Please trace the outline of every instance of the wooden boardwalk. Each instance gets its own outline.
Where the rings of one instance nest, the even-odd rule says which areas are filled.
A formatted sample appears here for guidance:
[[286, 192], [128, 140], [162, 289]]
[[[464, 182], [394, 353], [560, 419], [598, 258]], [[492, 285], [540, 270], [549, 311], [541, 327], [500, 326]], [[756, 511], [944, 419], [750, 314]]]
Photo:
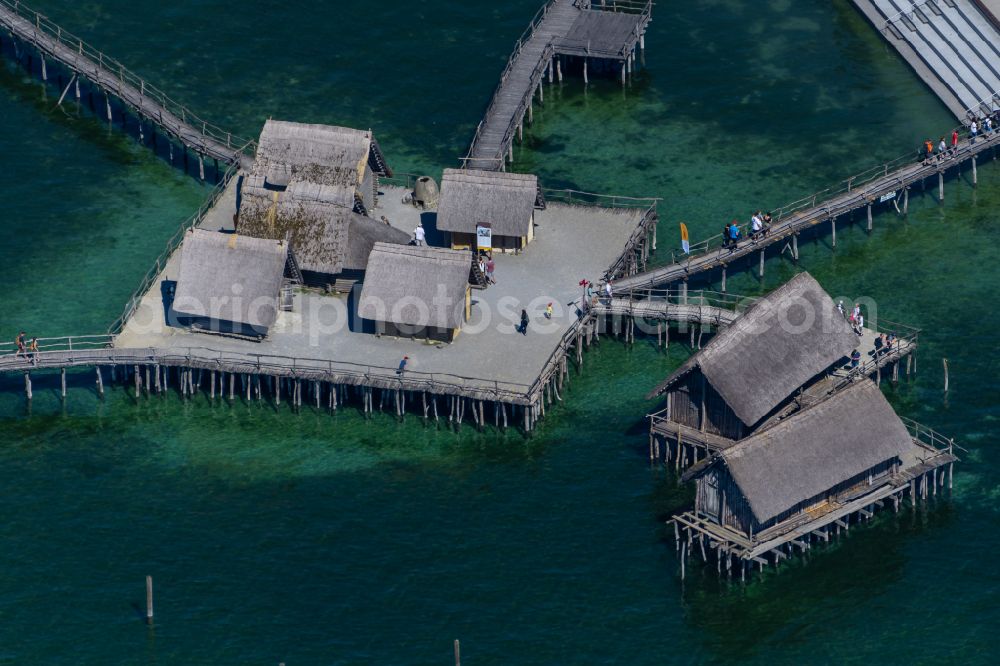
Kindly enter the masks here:
[[535, 16], [516, 45], [475, 134], [464, 162], [466, 167], [487, 170], [503, 170], [512, 153], [515, 136], [522, 137], [525, 118], [530, 123], [533, 116], [532, 104], [536, 92], [544, 102], [544, 80], [547, 75], [550, 84], [556, 76], [562, 80], [561, 55], [593, 59], [621, 61], [622, 78], [633, 69], [635, 48], [644, 44], [644, 33], [650, 20], [652, 2], [638, 0], [592, 5], [589, 0], [548, 0]]
[[723, 248], [721, 234], [691, 246], [691, 255], [681, 255], [683, 259], [615, 281], [612, 286], [616, 294], [626, 294], [630, 291], [653, 288], [687, 281], [696, 276], [708, 277], [713, 271], [720, 271], [724, 291], [728, 269], [740, 260], [744, 260], [739, 269], [745, 269], [757, 264], [759, 275], [763, 277], [766, 252], [772, 248], [783, 248], [781, 252], [790, 251], [793, 259], [798, 260], [798, 235], [823, 223], [830, 224], [832, 243], [836, 247], [836, 227], [839, 220], [861, 209], [867, 210], [867, 230], [873, 229], [872, 210], [878, 206], [896, 206], [901, 215], [907, 213], [910, 188], [936, 176], [939, 200], [944, 199], [944, 179], [947, 174], [971, 169], [973, 185], [977, 182], [977, 158], [995, 158], [1000, 141], [1000, 132], [995, 132], [992, 136], [981, 138], [973, 144], [967, 139], [961, 140], [956, 157], [924, 164], [909, 155], [848, 180], [839, 189], [823, 192], [793, 203], [774, 212], [774, 221], [767, 236], [755, 241], [747, 239], [746, 224], [741, 229], [744, 236], [736, 248]]
[[112, 112], [109, 97], [115, 97], [134, 112], [140, 119], [159, 127], [162, 132], [203, 158], [213, 159], [226, 164], [247, 164], [252, 161], [254, 142], [231, 134], [203, 120], [127, 69], [118, 61], [93, 48], [82, 40], [49, 21], [46, 17], [13, 0], [0, 0], [0, 27], [14, 39], [19, 59], [39, 59], [42, 80], [48, 80], [48, 66], [58, 62], [72, 74], [60, 98], [60, 103], [75, 82], [75, 98], [80, 98], [80, 81], [89, 82], [92, 87], [105, 94], [104, 107], [106, 119], [112, 122]]

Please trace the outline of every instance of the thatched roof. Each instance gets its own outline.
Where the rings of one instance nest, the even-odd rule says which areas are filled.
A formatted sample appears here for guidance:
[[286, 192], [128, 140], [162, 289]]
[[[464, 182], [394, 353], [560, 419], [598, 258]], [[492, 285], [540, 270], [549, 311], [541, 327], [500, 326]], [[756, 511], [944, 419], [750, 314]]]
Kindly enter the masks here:
[[371, 253], [359, 303], [359, 315], [366, 319], [389, 322], [417, 327], [433, 326], [445, 329], [459, 329], [464, 319], [465, 302], [471, 264], [469, 252], [423, 246], [406, 246], [377, 243]]
[[697, 367], [706, 379], [747, 426], [755, 424], [809, 380], [849, 354], [858, 345], [858, 339], [823, 288], [807, 273], [800, 273], [785, 284], [753, 305], [728, 328], [722, 331], [702, 350], [693, 356], [647, 396], [653, 398], [665, 392], [676, 381]]
[[391, 173], [371, 132], [332, 126], [267, 120], [261, 133], [253, 167], [242, 185], [244, 195], [267, 197], [270, 192], [283, 190], [285, 198], [298, 198], [352, 206], [355, 192], [364, 179], [367, 169], [374, 169], [377, 173], [386, 175]]
[[279, 294], [281, 288], [288, 250], [285, 242], [193, 229], [185, 236], [181, 250], [179, 275], [173, 303], [174, 310], [183, 315], [205, 317], [268, 329], [276, 320]]
[[914, 446], [906, 428], [875, 384], [870, 379], [863, 379], [848, 388], [768, 429], [741, 441], [720, 454], [758, 520], [763, 522], [879, 464], [903, 455]]
[[354, 212], [350, 208], [317, 201], [286, 201], [280, 198], [277, 203], [256, 197], [245, 197], [241, 209], [238, 228], [240, 233], [258, 238], [281, 239], [289, 238], [291, 247], [299, 266], [303, 270], [333, 275], [346, 270], [362, 270], [366, 267], [369, 253], [376, 242], [407, 243], [410, 238], [409, 234], [376, 220]]
[[468, 233], [475, 233], [477, 225], [485, 222], [491, 225], [494, 234], [498, 235], [519, 237], [527, 235], [528, 224], [533, 212], [537, 194], [537, 177], [533, 175], [472, 170], [445, 169], [442, 179], [437, 221], [437, 228], [446, 231]]

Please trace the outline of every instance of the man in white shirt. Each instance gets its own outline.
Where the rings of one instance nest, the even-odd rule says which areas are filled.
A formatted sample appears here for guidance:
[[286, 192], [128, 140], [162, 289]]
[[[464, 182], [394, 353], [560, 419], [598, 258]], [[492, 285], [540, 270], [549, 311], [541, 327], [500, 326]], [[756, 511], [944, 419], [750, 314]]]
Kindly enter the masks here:
[[415, 245], [420, 246], [425, 245], [425, 231], [422, 225], [418, 225], [413, 232], [414, 236]]

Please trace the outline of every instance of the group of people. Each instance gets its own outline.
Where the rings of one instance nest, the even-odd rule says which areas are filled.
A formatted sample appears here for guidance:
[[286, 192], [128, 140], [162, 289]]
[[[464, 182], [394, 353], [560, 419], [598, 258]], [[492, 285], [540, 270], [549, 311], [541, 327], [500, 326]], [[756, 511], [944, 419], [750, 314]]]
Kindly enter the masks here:
[[15, 340], [16, 350], [15, 357], [23, 357], [29, 360], [34, 364], [37, 364], [37, 355], [39, 351], [38, 342], [38, 337], [33, 337], [27, 342], [25, 331], [20, 331]]
[[478, 266], [479, 270], [485, 277], [487, 284], [495, 284], [495, 263], [491, 254], [487, 254], [480, 252], [478, 259]]
[[[934, 143], [930, 138], [925, 141], [920, 151], [924, 166], [935, 161], [941, 162], [946, 159], [954, 159], [958, 154], [959, 137], [958, 129], [953, 129], [949, 140], [944, 136], [940, 137], [936, 147]], [[991, 114], [978, 118], [970, 119], [968, 126], [969, 143], [974, 145], [980, 136], [990, 137], [995, 133], [1000, 132], [1000, 110], [994, 110]]]
[[[752, 242], [756, 243], [758, 239], [765, 237], [769, 234], [772, 221], [771, 215], [758, 210], [751, 217], [748, 229], [749, 237]], [[739, 242], [743, 239], [742, 233], [738, 221], [734, 219], [729, 224], [725, 226], [722, 235], [724, 248], [729, 248], [731, 253], [736, 251]]]
[[845, 312], [843, 301], [842, 300], [837, 303], [837, 308], [841, 315], [846, 317], [853, 330], [859, 337], [863, 335], [864, 325], [865, 321], [864, 316], [861, 310], [860, 304], [856, 303], [848, 316]]

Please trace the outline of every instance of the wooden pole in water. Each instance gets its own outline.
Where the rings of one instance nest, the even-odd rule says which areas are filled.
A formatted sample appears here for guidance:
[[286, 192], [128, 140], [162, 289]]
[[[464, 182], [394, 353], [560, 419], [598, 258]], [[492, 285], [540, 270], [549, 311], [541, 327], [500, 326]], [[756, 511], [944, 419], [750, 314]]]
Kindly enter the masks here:
[[944, 374], [944, 391], [947, 393], [949, 390], [949, 379], [948, 362], [947, 358], [942, 358]]
[[151, 576], [147, 574], [146, 579], [146, 623], [150, 625], [153, 623], [154, 612], [153, 603], [153, 581]]
[[873, 227], [872, 206], [870, 202], [867, 206], [867, 226], [866, 230], [870, 233], [872, 231]]
[[104, 392], [103, 381], [102, 377], [101, 368], [98, 366], [96, 369], [96, 383], [98, 390], [99, 395], [102, 399], [104, 396]]
[[976, 187], [977, 185], [977, 163], [976, 156], [972, 156], [971, 160], [972, 168], [972, 176], [973, 186]]
[[66, 369], [62, 367], [60, 372], [61, 376], [61, 397], [64, 401], [67, 393], [66, 388]]
[[31, 401], [33, 396], [32, 391], [32, 387], [31, 380], [29, 372], [25, 372], [25, 387], [26, 397], [28, 401]]
[[943, 172], [939, 171], [938, 175], [939, 177], [939, 202], [943, 202], [944, 198], [944, 187]]
[[908, 214], [908, 197], [909, 187], [904, 187], [903, 210], [903, 214], [904, 216]]
[[798, 234], [796, 233], [792, 235], [792, 249], [793, 261], [798, 262], [799, 256], [797, 236], [798, 238]]
[[832, 248], [836, 248], [836, 217], [831, 217], [831, 221]]
[[458, 639], [454, 639], [454, 648], [455, 666], [461, 666], [460, 646], [460, 642]]
[[724, 294], [727, 290], [727, 279], [726, 281], [727, 275], [726, 268], [724, 265], [722, 269], [721, 290]]
[[761, 249], [759, 257], [759, 279], [763, 280], [764, 276], [764, 270], [765, 258], [764, 249]]
[[585, 84], [585, 85], [589, 83], [588, 78], [588, 65], [586, 57], [584, 60], [583, 67], [583, 76]]

